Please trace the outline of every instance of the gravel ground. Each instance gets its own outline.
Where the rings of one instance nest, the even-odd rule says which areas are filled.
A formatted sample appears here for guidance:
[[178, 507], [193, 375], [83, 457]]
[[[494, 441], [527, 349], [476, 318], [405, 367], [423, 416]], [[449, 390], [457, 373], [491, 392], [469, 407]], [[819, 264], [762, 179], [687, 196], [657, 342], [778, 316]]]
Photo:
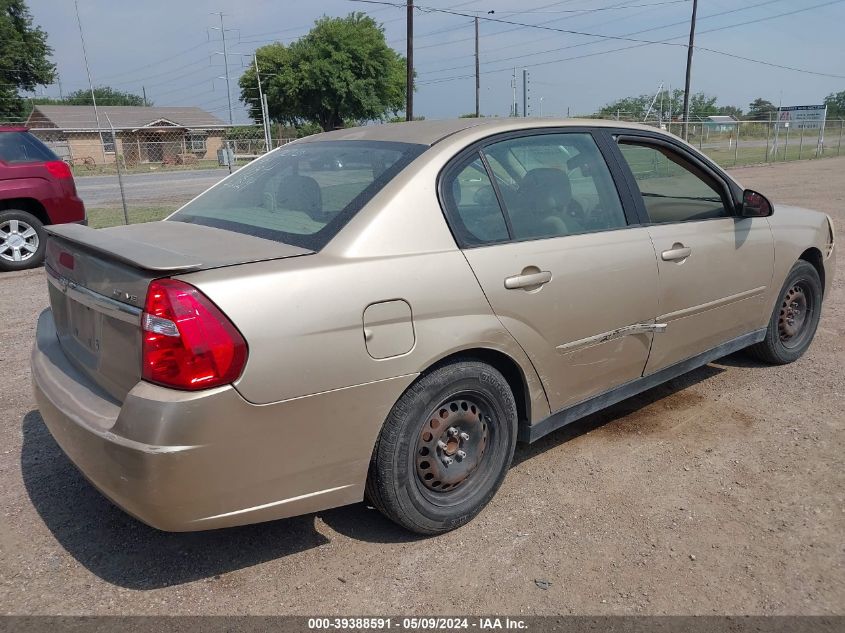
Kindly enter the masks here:
[[[28, 360], [36, 316], [47, 302], [43, 271], [0, 275], [0, 364], [4, 374], [0, 397], [0, 603], [2, 612], [18, 614], [510, 614], [845, 614], [845, 441], [845, 289], [845, 255], [840, 253], [836, 284], [826, 302], [821, 326], [810, 352], [798, 363], [782, 367], [761, 366], [740, 355], [730, 356], [518, 450], [514, 466], [493, 503], [469, 526], [437, 538], [418, 538], [401, 531], [364, 504], [262, 525], [196, 534], [164, 534], [136, 522], [101, 498], [67, 461], [46, 430], [31, 397]], [[845, 236], [845, 162], [845, 158], [739, 169], [735, 173], [743, 183], [768, 193], [773, 200], [825, 210], [836, 219], [838, 235]]]

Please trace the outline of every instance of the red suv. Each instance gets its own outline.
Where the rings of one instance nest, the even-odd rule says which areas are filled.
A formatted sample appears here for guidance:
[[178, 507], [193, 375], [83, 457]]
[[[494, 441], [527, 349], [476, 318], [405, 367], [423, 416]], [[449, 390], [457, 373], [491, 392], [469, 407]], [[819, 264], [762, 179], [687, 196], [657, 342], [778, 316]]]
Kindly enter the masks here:
[[0, 127], [0, 271], [20, 270], [40, 265], [43, 261], [46, 242], [43, 226], [49, 224], [84, 222], [86, 218], [83, 202], [78, 196], [70, 167], [24, 127]]

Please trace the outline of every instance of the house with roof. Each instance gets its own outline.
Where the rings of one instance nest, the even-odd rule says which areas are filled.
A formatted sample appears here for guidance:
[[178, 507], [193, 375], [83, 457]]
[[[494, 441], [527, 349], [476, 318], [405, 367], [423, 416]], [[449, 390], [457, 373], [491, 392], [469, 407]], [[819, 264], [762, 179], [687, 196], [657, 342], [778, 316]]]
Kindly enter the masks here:
[[218, 150], [222, 147], [226, 124], [217, 117], [197, 107], [99, 106], [96, 111], [93, 106], [59, 105], [35, 105], [26, 123], [32, 133], [48, 144], [64, 160], [89, 164], [113, 163], [120, 155], [127, 165], [146, 163], [184, 163], [216, 159]]
[[737, 125], [737, 120], [731, 116], [723, 115], [713, 115], [708, 117], [702, 122], [706, 130], [720, 132], [728, 132], [733, 130]]

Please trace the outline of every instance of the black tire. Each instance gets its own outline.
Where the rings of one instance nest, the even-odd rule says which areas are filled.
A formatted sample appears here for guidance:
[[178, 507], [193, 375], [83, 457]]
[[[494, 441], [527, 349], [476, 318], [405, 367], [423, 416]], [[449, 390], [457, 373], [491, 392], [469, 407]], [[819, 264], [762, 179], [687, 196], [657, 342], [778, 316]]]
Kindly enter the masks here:
[[[437, 534], [460, 527], [478, 514], [496, 493], [504, 478], [512, 460], [517, 434], [517, 411], [513, 394], [506, 380], [497, 370], [482, 362], [466, 359], [442, 366], [424, 375], [408, 388], [391, 410], [377, 441], [371, 460], [366, 489], [367, 499], [387, 517], [407, 529], [422, 534]], [[438, 441], [445, 443], [443, 449], [438, 446]]]
[[[46, 234], [42, 223], [33, 215], [22, 210], [9, 209], [0, 212], [0, 271], [14, 271], [37, 267], [43, 263], [46, 246]], [[15, 261], [15, 252], [21, 257], [20, 261]], [[12, 242], [12, 233], [19, 237]], [[34, 246], [34, 252], [27, 249]]]
[[811, 344], [819, 322], [822, 304], [823, 287], [818, 273], [813, 265], [800, 259], [792, 268], [781, 290], [769, 322], [764, 340], [746, 349], [750, 354], [761, 361], [772, 364], [785, 364], [793, 362], [802, 356]]

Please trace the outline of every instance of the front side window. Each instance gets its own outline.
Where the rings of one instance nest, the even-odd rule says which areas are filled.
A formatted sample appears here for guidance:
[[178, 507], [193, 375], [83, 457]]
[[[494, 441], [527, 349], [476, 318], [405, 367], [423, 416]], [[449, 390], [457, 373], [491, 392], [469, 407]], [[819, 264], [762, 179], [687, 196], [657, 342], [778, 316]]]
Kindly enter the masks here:
[[427, 147], [423, 145], [405, 143], [358, 141], [316, 141], [289, 144], [247, 165], [177, 211], [168, 220], [201, 224], [252, 235], [319, 251], [378, 191]]
[[[514, 138], [489, 145], [483, 151], [491, 165], [495, 165], [496, 180], [512, 229], [513, 239], [518, 240], [557, 237], [625, 227], [627, 223], [618, 193], [607, 165], [592, 136], [586, 133], [554, 133]], [[496, 174], [496, 169], [505, 170], [505, 174]]]
[[660, 146], [622, 141], [618, 146], [632, 173], [641, 193], [649, 220], [653, 223], [668, 223], [701, 220], [733, 215], [725, 206], [717, 183], [705, 173], [691, 165], [670, 149]]

